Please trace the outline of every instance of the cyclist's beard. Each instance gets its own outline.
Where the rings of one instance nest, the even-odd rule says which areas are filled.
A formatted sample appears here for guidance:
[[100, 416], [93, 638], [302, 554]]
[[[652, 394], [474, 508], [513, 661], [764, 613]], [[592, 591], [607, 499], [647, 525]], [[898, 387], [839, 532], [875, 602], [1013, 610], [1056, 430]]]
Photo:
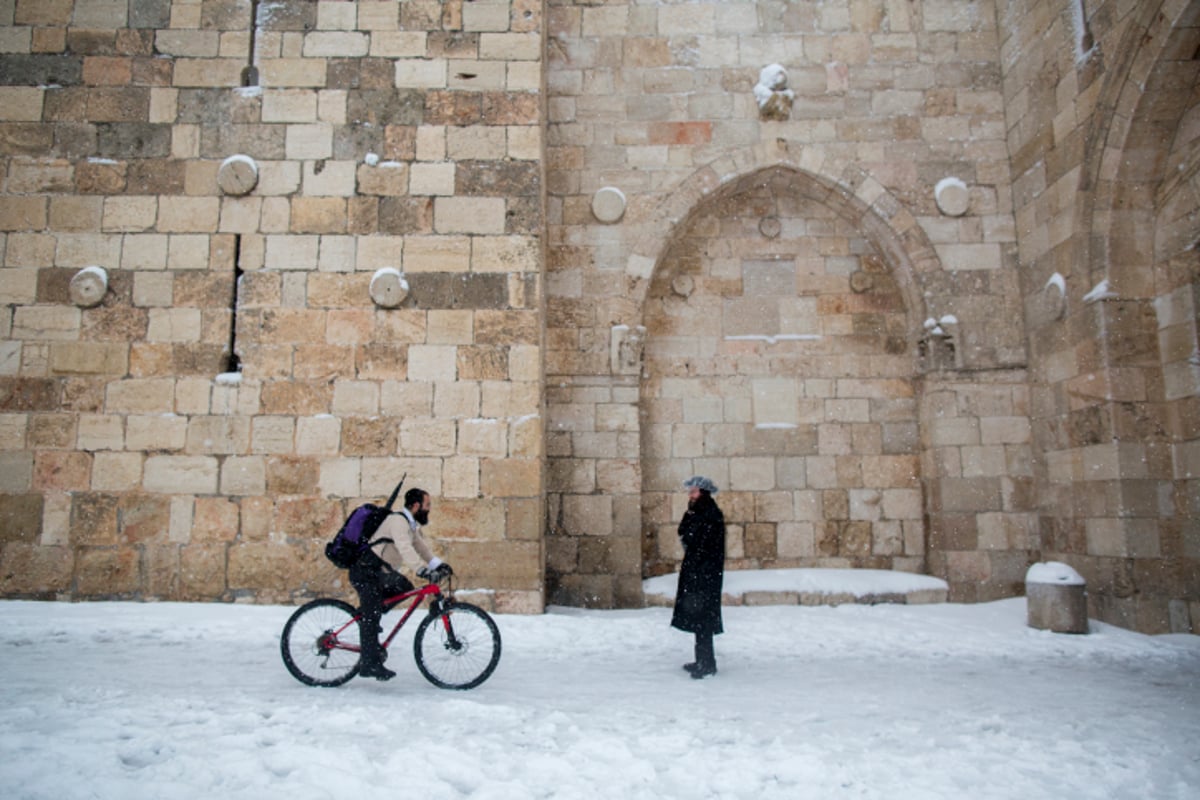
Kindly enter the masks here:
[[428, 524], [429, 516], [429, 510], [419, 510], [414, 512], [413, 516], [416, 522], [422, 526], [426, 526]]

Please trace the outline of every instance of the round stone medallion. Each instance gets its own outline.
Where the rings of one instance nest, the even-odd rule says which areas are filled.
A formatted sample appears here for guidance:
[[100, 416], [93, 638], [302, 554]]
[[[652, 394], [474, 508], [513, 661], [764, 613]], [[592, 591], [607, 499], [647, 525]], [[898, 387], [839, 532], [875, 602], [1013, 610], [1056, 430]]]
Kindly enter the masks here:
[[935, 188], [935, 200], [940, 211], [949, 216], [962, 216], [968, 211], [970, 199], [969, 190], [965, 183], [958, 178], [948, 177], [940, 181]]
[[627, 201], [622, 191], [614, 187], [605, 187], [600, 189], [594, 194], [592, 202], [592, 212], [598, 220], [605, 223], [614, 223], [621, 219], [626, 209]]
[[69, 286], [69, 294], [72, 301], [75, 305], [84, 308], [93, 307], [101, 303], [107, 291], [108, 285], [108, 278], [106, 270], [98, 266], [90, 266], [81, 270], [72, 277]]
[[219, 167], [217, 177], [218, 185], [224, 194], [238, 196], [248, 194], [256, 186], [258, 178], [258, 168], [256, 162], [250, 157], [243, 155], [234, 155], [226, 159]]

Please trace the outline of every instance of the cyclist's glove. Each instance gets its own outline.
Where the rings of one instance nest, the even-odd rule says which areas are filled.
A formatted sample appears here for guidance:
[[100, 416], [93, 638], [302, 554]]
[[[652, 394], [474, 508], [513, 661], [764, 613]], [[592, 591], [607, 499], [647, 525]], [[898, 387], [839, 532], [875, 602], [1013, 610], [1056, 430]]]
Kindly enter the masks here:
[[438, 566], [431, 569], [427, 567], [421, 567], [417, 572], [418, 577], [431, 583], [437, 583], [452, 575], [453, 571], [448, 564], [442, 562]]

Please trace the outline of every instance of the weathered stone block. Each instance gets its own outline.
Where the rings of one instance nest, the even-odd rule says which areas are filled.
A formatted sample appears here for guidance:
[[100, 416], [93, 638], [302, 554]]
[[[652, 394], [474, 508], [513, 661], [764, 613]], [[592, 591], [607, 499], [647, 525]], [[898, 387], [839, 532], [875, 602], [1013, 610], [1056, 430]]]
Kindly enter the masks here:
[[101, 548], [86, 547], [78, 550], [76, 554], [74, 576], [75, 590], [79, 597], [92, 598], [116, 598], [133, 596], [140, 590], [140, 564], [139, 549], [132, 547]]
[[210, 456], [180, 456], [152, 455], [147, 458], [143, 483], [145, 490], [167, 494], [216, 494], [218, 481], [218, 460]]
[[0, 593], [7, 597], [30, 597], [49, 600], [70, 589], [76, 553], [70, 548], [61, 546], [45, 547], [27, 543], [5, 545], [0, 556]]
[[113, 492], [123, 492], [136, 490], [140, 487], [142, 479], [142, 465], [144, 457], [142, 453], [106, 452], [95, 452], [90, 488], [94, 491]]

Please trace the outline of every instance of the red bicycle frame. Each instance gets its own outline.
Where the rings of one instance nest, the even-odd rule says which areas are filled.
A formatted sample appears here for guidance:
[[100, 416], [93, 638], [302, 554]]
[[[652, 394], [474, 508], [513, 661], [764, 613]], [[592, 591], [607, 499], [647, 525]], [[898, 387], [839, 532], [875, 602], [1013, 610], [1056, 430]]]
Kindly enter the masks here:
[[[382, 600], [383, 614], [387, 614], [397, 606], [411, 598], [413, 601], [387, 637], [381, 644], [384, 649], [388, 648], [401, 629], [426, 597], [435, 597], [434, 602], [430, 608], [435, 614], [438, 607], [438, 601], [444, 596], [438, 584], [431, 583], [424, 586]], [[352, 625], [357, 625], [362, 615], [357, 613], [352, 619], [340, 628], [329, 632], [326, 636], [327, 645], [331, 639], [336, 648], [354, 652], [361, 652], [361, 647], [357, 645], [343, 644], [340, 640], [340, 635]], [[450, 630], [449, 621], [444, 619], [448, 631]]]

